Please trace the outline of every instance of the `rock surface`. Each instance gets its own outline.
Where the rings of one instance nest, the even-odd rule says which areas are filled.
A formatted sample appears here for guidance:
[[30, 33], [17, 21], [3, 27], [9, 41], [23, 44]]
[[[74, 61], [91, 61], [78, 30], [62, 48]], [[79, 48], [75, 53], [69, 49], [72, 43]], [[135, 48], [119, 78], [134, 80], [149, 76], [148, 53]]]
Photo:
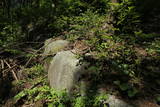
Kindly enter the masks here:
[[54, 41], [51, 39], [49, 39], [45, 41], [45, 46], [44, 55], [49, 55], [52, 54], [50, 55], [55, 54], [58, 52], [62, 50], [67, 46], [68, 46], [69, 42], [65, 40], [58, 40]]
[[[44, 61], [44, 68], [47, 73], [48, 71], [48, 69], [50, 65], [50, 63], [53, 57], [52, 55], [54, 55], [58, 52], [63, 50], [67, 45], [68, 47], [69, 42], [65, 40], [59, 40], [53, 41], [51, 37], [50, 39], [46, 40], [45, 43], [45, 49], [43, 55], [46, 56], [47, 56]], [[51, 57], [49, 57], [50, 54]]]
[[70, 91], [74, 85], [75, 85], [79, 78], [81, 74], [82, 73], [80, 72], [84, 70], [81, 70], [81, 66], [78, 65], [79, 61], [80, 60], [76, 57], [75, 53], [74, 55], [71, 51], [60, 51], [62, 52], [58, 52], [55, 57], [54, 56], [50, 64], [48, 71], [48, 76], [49, 82], [51, 87], [57, 89], [57, 90], [61, 90], [66, 89], [68, 91]]
[[108, 100], [104, 103], [106, 103], [110, 106], [108, 107], [135, 107], [125, 102], [124, 101], [117, 98], [113, 95], [109, 95]]

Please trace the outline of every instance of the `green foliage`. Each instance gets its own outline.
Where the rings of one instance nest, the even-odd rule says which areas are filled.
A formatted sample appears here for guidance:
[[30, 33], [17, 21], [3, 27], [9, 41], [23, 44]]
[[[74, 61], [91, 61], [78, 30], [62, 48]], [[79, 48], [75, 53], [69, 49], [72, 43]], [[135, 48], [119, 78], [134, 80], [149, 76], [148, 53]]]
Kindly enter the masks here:
[[[5, 53], [6, 52], [10, 53], [14, 55], [19, 55], [24, 54], [22, 51], [15, 49], [5, 49]], [[4, 43], [3, 42], [3, 44], [4, 44]]]
[[88, 71], [92, 73], [89, 75], [93, 75], [93, 78], [91, 78], [95, 81], [101, 80], [99, 79], [103, 77], [102, 76], [101, 70], [102, 68], [100, 64], [98, 63], [97, 63], [93, 66], [88, 67]]
[[[108, 6], [109, 0], [88, 0], [90, 1], [82, 0], [61, 0], [63, 1], [55, 2], [55, 5], [57, 8], [56, 7], [57, 13], [61, 13], [65, 15], [79, 15], [79, 14], [84, 12], [89, 9], [93, 10], [94, 11], [98, 11], [100, 13], [106, 13], [107, 9], [109, 9], [109, 4]], [[66, 11], [61, 11], [64, 10]]]
[[86, 107], [86, 106], [85, 102], [86, 98], [81, 96], [79, 98], [78, 96], [75, 100], [75, 104], [74, 107]]
[[42, 85], [44, 86], [37, 87], [30, 89], [26, 89], [22, 91], [14, 97], [17, 101], [21, 99], [25, 99], [27, 102], [27, 103], [31, 103], [41, 100], [45, 100], [46, 102], [42, 105], [47, 105], [49, 107], [66, 107], [66, 104], [72, 105], [74, 107], [82, 107], [91, 106], [98, 107], [104, 103], [108, 98], [108, 95], [106, 94], [98, 95], [91, 99], [90, 99], [85, 96], [78, 96], [74, 95], [73, 97], [69, 97], [69, 96], [65, 90], [63, 91], [58, 91], [47, 86], [48, 85]]
[[44, 71], [43, 65], [41, 64], [38, 64], [34, 65], [30, 68], [26, 68], [23, 72], [28, 74], [28, 77], [32, 79], [35, 77], [37, 77], [41, 75], [42, 76], [45, 74]]
[[[85, 40], [91, 48], [91, 51], [95, 51], [96, 52], [95, 56], [99, 61], [99, 65], [94, 64], [87, 69], [92, 72], [94, 76], [92, 79], [94, 78], [95, 81], [100, 81], [102, 77], [106, 74], [101, 72], [106, 66], [103, 65], [103, 61], [110, 61], [111, 63], [109, 66], [111, 71], [114, 72], [118, 72], [116, 73], [121, 74], [124, 76], [128, 76], [130, 80], [134, 81], [130, 84], [134, 84], [138, 85], [140, 83], [138, 78], [137, 75], [138, 73], [139, 75], [139, 71], [137, 71], [135, 62], [136, 52], [133, 50], [131, 45], [130, 45], [126, 42], [124, 42], [124, 39], [115, 35], [109, 35], [107, 30], [105, 28], [103, 31], [102, 27], [105, 22], [105, 17], [91, 11], [86, 12], [80, 16], [73, 18], [71, 22], [70, 20], [71, 26], [69, 32], [66, 36], [72, 41], [80, 39]], [[120, 10], [123, 6], [121, 5], [125, 5], [125, 3], [121, 3], [123, 4], [119, 4], [118, 11], [123, 17], [117, 21], [120, 21], [116, 23], [120, 24], [118, 26], [121, 24], [126, 24], [121, 26], [127, 26], [129, 29], [134, 31], [133, 28], [129, 28], [129, 26], [134, 27], [132, 24], [137, 24], [138, 17], [137, 17], [131, 21], [128, 18], [127, 20], [128, 14], [131, 18], [134, 13], [134, 8], [130, 7], [128, 10], [129, 5], [127, 3], [126, 5], [128, 6], [124, 7], [128, 13], [125, 14], [121, 13], [125, 10]], [[128, 83], [123, 83], [118, 85], [121, 90], [126, 92], [129, 97], [135, 97], [138, 93], [137, 89], [133, 86], [128, 85]], [[128, 31], [127, 27], [122, 29], [127, 31]], [[128, 34], [125, 39], [131, 35], [129, 34]], [[129, 33], [127, 32], [121, 31], [121, 32], [125, 33]], [[135, 40], [134, 36], [131, 40], [133, 39], [135, 41]], [[127, 21], [130, 23], [125, 22]], [[132, 43], [136, 43], [134, 42], [132, 42]]]
[[126, 83], [120, 83], [120, 81], [114, 81], [114, 85], [115, 84], [119, 87], [121, 91], [127, 92], [128, 97], [133, 98], [131, 97], [135, 97], [138, 93], [139, 92], [136, 88], [131, 86], [130, 84]]
[[[10, 12], [12, 17], [10, 19], [6, 14], [2, 14], [4, 10], [0, 9], [1, 11], [0, 16], [2, 17], [0, 20], [1, 24], [0, 27], [4, 30], [1, 30], [0, 35], [1, 37], [0, 44], [1, 46], [5, 46], [9, 44], [7, 43], [14, 42], [12, 43], [22, 40], [32, 41], [40, 37], [41, 39], [44, 36], [48, 37], [48, 36], [52, 35], [56, 35], [66, 28], [68, 28], [68, 22], [72, 21], [71, 23], [73, 24], [72, 18], [69, 16], [74, 15], [79, 15], [81, 12], [81, 16], [85, 17], [85, 14], [88, 14], [88, 19], [86, 16], [86, 20], [84, 23], [88, 20], [88, 24], [90, 25], [89, 20], [93, 15], [89, 13], [91, 13], [92, 12], [87, 12], [84, 14], [82, 13], [89, 9], [100, 12], [101, 13], [107, 10], [108, 0], [97, 0], [91, 1], [71, 0], [54, 1], [50, 0], [39, 0], [37, 1], [33, 1], [29, 4], [24, 4], [24, 6], [21, 5], [23, 4], [15, 5], [14, 8], [10, 7], [9, 7], [11, 11]], [[79, 20], [77, 16], [74, 21]], [[81, 22], [84, 21], [84, 20], [81, 20]], [[94, 19], [95, 18], [93, 18], [92, 23]]]
[[0, 46], [6, 48], [13, 45], [15, 43], [21, 40], [24, 36], [22, 33], [21, 28], [18, 24], [15, 23], [11, 25], [6, 25], [3, 29], [2, 27], [2, 31], [0, 33], [0, 39], [1, 37], [0, 42]]
[[[137, 12], [136, 1], [122, 0], [118, 3], [112, 3], [108, 0], [46, 0], [37, 0], [31, 2], [30, 6], [26, 5], [22, 6], [15, 6], [14, 8], [10, 7], [10, 13], [12, 13], [12, 17], [4, 14], [2, 9], [0, 9], [0, 47], [5, 48], [5, 52], [8, 52], [14, 55], [21, 55], [25, 56], [25, 58], [37, 56], [32, 54], [26, 54], [16, 48], [14, 44], [17, 44], [21, 42], [32, 41], [40, 41], [45, 39], [51, 36], [57, 36], [61, 35], [73, 42], [79, 40], [84, 40], [89, 47], [89, 52], [93, 53], [93, 61], [88, 60], [90, 64], [87, 69], [90, 73], [87, 79], [91, 81], [94, 81], [96, 85], [104, 82], [103, 79], [110, 84], [114, 81], [114, 83], [118, 88], [120, 93], [124, 93], [130, 98], [138, 96], [139, 92], [141, 88], [141, 84], [148, 80], [153, 86], [156, 79], [158, 82], [158, 73], [153, 73], [160, 70], [159, 65], [160, 43], [159, 34], [150, 33], [150, 34], [145, 33], [141, 30], [139, 25], [141, 22], [140, 18], [141, 18], [140, 14]], [[39, 82], [41, 83], [45, 74], [43, 68], [43, 64], [37, 64], [36, 65], [34, 61], [29, 68], [25, 68], [22, 72], [27, 74], [27, 81], [34, 81], [32, 88], [26, 89], [21, 92], [15, 97], [17, 100], [24, 99], [30, 103], [36, 102], [36, 101], [44, 99], [46, 104], [50, 107], [63, 107], [68, 103], [76, 107], [94, 106], [97, 107], [102, 105], [105, 106], [104, 102], [107, 98], [106, 94], [98, 96], [94, 96], [90, 99], [83, 96], [77, 96], [77, 95], [72, 98], [69, 97], [65, 91], [56, 91], [47, 86], [46, 83], [41, 86], [36, 86]], [[113, 74], [111, 78], [106, 77]], [[117, 79], [115, 75], [119, 75]], [[147, 88], [150, 86], [151, 87], [152, 85], [148, 85]], [[157, 100], [159, 103], [159, 96]], [[149, 78], [150, 76], [151, 80]]]
[[49, 102], [45, 102], [47, 103], [49, 107], [52, 106], [52, 107], [55, 106], [62, 107], [60, 106], [65, 106], [65, 103], [67, 103], [69, 99], [67, 93], [64, 91], [56, 91], [45, 85], [41, 87], [36, 87], [32, 89], [26, 89], [21, 92], [15, 96], [15, 99], [18, 100], [24, 97], [25, 96], [27, 97], [27, 101], [32, 102], [36, 102], [36, 101], [44, 99], [48, 101]]
[[93, 12], [90, 10], [89, 10], [87, 11], [86, 12], [81, 14], [81, 15], [70, 19], [70, 28], [69, 28], [70, 30], [68, 34], [66, 35], [69, 40], [73, 40], [85, 38], [86, 40], [89, 39], [89, 40], [94, 37], [99, 35], [95, 35], [96, 31], [98, 33], [99, 28], [103, 25], [102, 24], [105, 20], [105, 16], [101, 16], [95, 12]]
[[137, 31], [139, 32], [134, 32], [137, 40], [136, 42], [140, 42], [138, 43], [146, 41], [152, 41], [152, 40], [157, 38], [160, 37], [160, 35], [158, 34], [153, 34], [155, 33], [151, 34], [153, 33], [149, 34], [146, 34], [141, 31]]
[[149, 47], [149, 49], [147, 49], [148, 51], [152, 53], [156, 53], [160, 54], [160, 40], [155, 40], [154, 43], [153, 41]]
[[156, 99], [157, 103], [160, 103], [160, 96], [157, 96]]
[[106, 107], [108, 106], [103, 103], [108, 99], [108, 95], [106, 94], [102, 94], [97, 96], [95, 97], [97, 98], [95, 98], [93, 106], [95, 107], [104, 106], [102, 107]]
[[135, 33], [133, 32], [139, 30], [140, 19], [140, 15], [139, 14], [136, 10], [135, 4], [134, 3], [136, 2], [132, 1], [124, 0], [120, 3], [119, 3], [110, 4], [113, 5], [114, 9], [113, 10], [113, 14], [115, 14], [116, 23], [115, 26], [116, 27], [120, 30], [117, 30], [121, 33]]

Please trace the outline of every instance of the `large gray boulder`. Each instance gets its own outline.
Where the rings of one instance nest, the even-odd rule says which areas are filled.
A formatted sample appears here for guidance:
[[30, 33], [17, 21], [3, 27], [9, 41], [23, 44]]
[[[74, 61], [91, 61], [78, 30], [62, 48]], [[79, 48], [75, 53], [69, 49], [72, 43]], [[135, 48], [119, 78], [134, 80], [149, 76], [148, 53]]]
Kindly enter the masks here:
[[68, 47], [69, 42], [66, 40], [58, 40], [54, 41], [51, 39], [49, 39], [45, 41], [45, 46], [44, 55], [51, 55], [55, 54], [60, 51], [63, 50], [67, 45]]
[[82, 70], [82, 68], [79, 64], [79, 60], [75, 54], [70, 51], [60, 51], [62, 52], [58, 52], [52, 60], [49, 67], [48, 71], [48, 75], [49, 83], [51, 87], [57, 89], [57, 90], [61, 90], [66, 89], [67, 91], [71, 91], [71, 90], [77, 82], [81, 74], [84, 70]]

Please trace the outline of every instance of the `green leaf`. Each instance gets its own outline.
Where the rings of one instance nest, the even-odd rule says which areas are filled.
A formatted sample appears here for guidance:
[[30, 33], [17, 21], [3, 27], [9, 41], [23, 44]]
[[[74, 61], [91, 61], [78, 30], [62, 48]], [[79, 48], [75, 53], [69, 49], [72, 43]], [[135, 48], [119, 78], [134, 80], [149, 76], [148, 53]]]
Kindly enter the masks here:
[[120, 85], [119, 86], [122, 91], [125, 91], [129, 89], [130, 87], [128, 84], [124, 83]]
[[57, 106], [60, 107], [65, 107], [65, 105], [61, 103]]
[[138, 92], [138, 90], [134, 88], [132, 89], [134, 90], [130, 90], [127, 92], [129, 97], [134, 97]]
[[159, 95], [156, 99], [157, 102], [160, 102], [160, 97]]
[[92, 66], [87, 69], [90, 71], [97, 71], [98, 68], [96, 66]]
[[120, 85], [120, 81], [114, 81], [113, 83], [119, 86]]
[[28, 94], [27, 93], [28, 90], [25, 90], [17, 94], [14, 98], [16, 99], [20, 99]]
[[53, 103], [49, 103], [48, 106], [49, 107], [55, 107]]

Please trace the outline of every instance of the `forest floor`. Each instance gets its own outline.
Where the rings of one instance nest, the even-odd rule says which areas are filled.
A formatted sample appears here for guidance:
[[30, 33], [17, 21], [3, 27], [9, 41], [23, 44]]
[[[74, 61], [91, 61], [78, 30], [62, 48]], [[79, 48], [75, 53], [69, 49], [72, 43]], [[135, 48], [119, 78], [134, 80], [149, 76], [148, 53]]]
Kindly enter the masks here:
[[[25, 103], [29, 101], [25, 98], [25, 96], [17, 100], [14, 100], [14, 96], [25, 89], [31, 89], [41, 87], [44, 85], [48, 85], [47, 78], [47, 74], [43, 69], [43, 59], [41, 55], [43, 51], [42, 50], [41, 48], [37, 50], [31, 48], [27, 48], [22, 50], [29, 54], [27, 55], [35, 55], [24, 59], [23, 55], [21, 56], [17, 53], [13, 55], [9, 52], [5, 52], [0, 56], [5, 56], [0, 59], [1, 63], [0, 65], [2, 69], [2, 73], [0, 81], [1, 86], [0, 90], [0, 94], [2, 95], [1, 103], [3, 107], [13, 107], [13, 105], [16, 107], [26, 106], [29, 107], [39, 107], [46, 104], [44, 103], [48, 102], [44, 100], [38, 100], [40, 101]], [[139, 88], [142, 90], [139, 90], [138, 95], [137, 95], [132, 98], [128, 97], [126, 91], [124, 91], [117, 87], [117, 86], [112, 82], [117, 80], [117, 78], [121, 78], [122, 80], [128, 78], [127, 76], [114, 72], [108, 72], [107, 74], [105, 73], [97, 80], [92, 79], [95, 78], [90, 75], [91, 74], [87, 74], [87, 78], [90, 83], [95, 82], [98, 84], [94, 84], [90, 86], [91, 90], [93, 88], [95, 88], [97, 92], [97, 87], [101, 90], [106, 91], [106, 92], [117, 96], [117, 98], [121, 99], [129, 103], [137, 106], [138, 107], [160, 107], [156, 101], [155, 99], [155, 95], [160, 92], [159, 86], [157, 84], [159, 83], [153, 83], [152, 81], [153, 77], [149, 78], [147, 75], [147, 81], [142, 81], [145, 82], [139, 85], [140, 86], [144, 88]], [[84, 45], [84, 41], [76, 41], [70, 45], [70, 48], [82, 50], [79, 54], [84, 54], [83, 49], [84, 50], [90, 47]], [[138, 46], [134, 47], [134, 48], [138, 55], [139, 56], [147, 56], [147, 52], [141, 47]], [[105, 71], [107, 68], [104, 67], [102, 72], [106, 72]], [[96, 62], [96, 59], [91, 59], [91, 61]], [[96, 66], [92, 62], [90, 66]], [[100, 63], [105, 65], [105, 61], [102, 63]], [[69, 49], [69, 48], [66, 48], [66, 50]], [[156, 74], [151, 73], [154, 75]], [[160, 74], [155, 73], [158, 75]], [[143, 63], [146, 64], [146, 62]]]

